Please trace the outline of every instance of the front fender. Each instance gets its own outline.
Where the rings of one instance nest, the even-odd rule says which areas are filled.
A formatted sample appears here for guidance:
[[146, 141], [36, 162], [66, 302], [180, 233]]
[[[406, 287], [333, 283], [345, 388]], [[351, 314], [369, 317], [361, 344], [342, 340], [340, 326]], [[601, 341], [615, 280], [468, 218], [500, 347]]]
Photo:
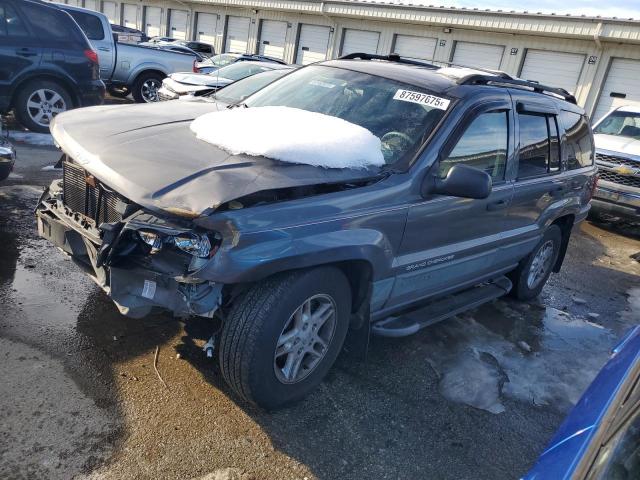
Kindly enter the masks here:
[[198, 273], [198, 277], [205, 279], [228, 284], [254, 282], [280, 272], [333, 263], [357, 260], [362, 260], [371, 264], [374, 280], [391, 269], [393, 257], [392, 245], [382, 232], [371, 229], [352, 229], [327, 232], [300, 238], [296, 238], [281, 230], [249, 235], [238, 244], [223, 246], [208, 265]]

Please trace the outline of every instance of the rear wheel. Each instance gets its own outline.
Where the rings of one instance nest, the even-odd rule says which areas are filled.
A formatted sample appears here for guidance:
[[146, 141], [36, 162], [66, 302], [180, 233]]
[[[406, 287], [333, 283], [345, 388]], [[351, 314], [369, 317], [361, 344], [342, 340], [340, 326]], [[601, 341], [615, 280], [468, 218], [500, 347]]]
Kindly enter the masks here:
[[560, 228], [556, 225], [551, 225], [545, 232], [542, 238], [528, 257], [524, 259], [518, 267], [509, 276], [513, 283], [511, 295], [521, 300], [529, 300], [538, 296], [552, 272], [554, 266], [559, 254], [562, 241], [562, 233]]
[[220, 340], [219, 358], [223, 376], [232, 389], [246, 400], [267, 409], [275, 409], [302, 399], [318, 386], [338, 356], [347, 332], [351, 303], [350, 285], [341, 271], [332, 267], [321, 267], [316, 269], [277, 275], [255, 286], [237, 299], [227, 316]]
[[36, 132], [45, 133], [49, 132], [49, 126], [53, 118], [57, 115], [73, 107], [71, 96], [64, 87], [54, 81], [46, 80], [36, 80], [28, 83], [20, 89], [16, 96], [14, 107], [15, 114], [19, 122], [28, 129]]
[[163, 77], [159, 73], [151, 72], [143, 73], [135, 80], [132, 90], [133, 99], [138, 103], [150, 103], [159, 101], [158, 92], [162, 85], [162, 81]]

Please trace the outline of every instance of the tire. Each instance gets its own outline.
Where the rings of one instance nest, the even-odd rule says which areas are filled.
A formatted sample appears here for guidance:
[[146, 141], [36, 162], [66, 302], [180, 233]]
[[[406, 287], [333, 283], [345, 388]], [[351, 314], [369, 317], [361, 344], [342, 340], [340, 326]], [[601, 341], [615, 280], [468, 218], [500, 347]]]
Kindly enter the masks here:
[[[132, 96], [137, 103], [152, 103], [158, 101], [157, 90], [161, 87], [163, 78], [164, 78], [161, 74], [153, 72], [147, 72], [139, 75], [134, 82], [132, 89]], [[155, 90], [150, 89], [152, 83], [155, 87]]]
[[19, 122], [25, 127], [34, 132], [48, 133], [51, 119], [58, 114], [74, 107], [71, 96], [65, 88], [56, 82], [48, 80], [34, 80], [21, 87], [15, 98], [14, 105], [14, 112]]
[[117, 98], [126, 98], [131, 92], [129, 88], [127, 87], [117, 88], [113, 87], [109, 87], [108, 90], [109, 95], [110, 95]]
[[[350, 285], [341, 271], [333, 267], [321, 267], [313, 269], [277, 275], [252, 287], [234, 302], [225, 321], [220, 339], [219, 360], [224, 379], [237, 394], [249, 402], [268, 410], [276, 409], [300, 400], [318, 386], [335, 361], [342, 347], [347, 333], [351, 308], [351, 296]], [[295, 315], [311, 299], [311, 312], [321, 313], [323, 308], [333, 306], [335, 314], [326, 320], [314, 335], [313, 330], [313, 317]], [[311, 337], [304, 335], [322, 336], [326, 345], [325, 349]], [[300, 369], [286, 367], [291, 356], [291, 365], [297, 364], [293, 360], [301, 358]], [[296, 328], [297, 322], [303, 324], [305, 318], [310, 319], [307, 327]], [[278, 343], [287, 336], [291, 338], [278, 348]], [[317, 354], [307, 353], [311, 347]]]
[[[533, 250], [509, 276], [513, 284], [510, 295], [522, 301], [530, 300], [538, 296], [548, 279], [557, 260], [560, 251], [562, 239], [562, 232], [558, 225], [551, 225], [546, 230], [543, 237]], [[538, 270], [538, 275], [531, 273], [536, 269], [536, 265], [541, 265], [541, 270]], [[532, 282], [531, 275], [535, 277]], [[538, 256], [542, 254], [542, 258]]]

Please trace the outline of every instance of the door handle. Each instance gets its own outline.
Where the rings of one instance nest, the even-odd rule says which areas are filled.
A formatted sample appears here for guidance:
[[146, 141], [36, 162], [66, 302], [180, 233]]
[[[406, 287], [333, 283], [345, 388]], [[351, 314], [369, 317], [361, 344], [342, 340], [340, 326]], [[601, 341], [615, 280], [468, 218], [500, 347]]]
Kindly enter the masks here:
[[33, 49], [25, 47], [21, 48], [19, 48], [15, 50], [16, 55], [24, 57], [30, 57], [37, 56], [38, 52]]
[[110, 48], [106, 47], [98, 47], [97, 50], [106, 52], [110, 52], [111, 50]]
[[509, 203], [507, 200], [503, 199], [497, 201], [491, 202], [487, 204], [486, 209], [489, 211], [494, 211], [506, 208], [507, 207]]

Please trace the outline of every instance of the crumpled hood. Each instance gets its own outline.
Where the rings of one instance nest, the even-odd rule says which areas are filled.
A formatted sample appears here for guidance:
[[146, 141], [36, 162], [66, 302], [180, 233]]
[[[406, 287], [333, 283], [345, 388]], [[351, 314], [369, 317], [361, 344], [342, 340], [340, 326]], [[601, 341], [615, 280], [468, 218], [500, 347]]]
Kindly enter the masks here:
[[224, 203], [259, 191], [299, 186], [356, 181], [374, 177], [379, 170], [328, 169], [298, 164], [288, 164], [267, 158], [244, 155], [232, 155], [213, 145], [197, 139], [189, 127], [193, 118], [223, 108], [215, 103], [173, 102], [118, 106], [100, 106], [73, 110], [56, 116], [50, 127], [55, 140], [65, 153], [106, 185], [143, 207], [191, 216], [208, 213]]
[[215, 87], [228, 84], [233, 82], [232, 80], [212, 74], [182, 73], [174, 73], [168, 76], [176, 82], [187, 85], [196, 86], [202, 86]]
[[603, 134], [595, 134], [594, 138], [596, 149], [600, 149], [632, 155], [640, 157], [640, 141], [627, 137]]

